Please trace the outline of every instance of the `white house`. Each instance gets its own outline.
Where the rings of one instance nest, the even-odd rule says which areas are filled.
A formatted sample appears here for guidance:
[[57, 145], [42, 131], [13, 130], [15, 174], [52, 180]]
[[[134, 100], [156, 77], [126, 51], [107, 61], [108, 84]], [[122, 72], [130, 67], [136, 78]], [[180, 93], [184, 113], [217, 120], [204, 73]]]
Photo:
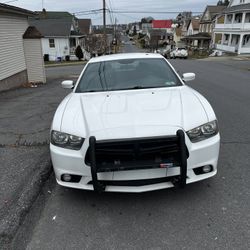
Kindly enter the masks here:
[[217, 17], [214, 31], [214, 42], [217, 49], [229, 52], [232, 52], [240, 54], [246, 54], [250, 53], [250, 0], [232, 0], [228, 8], [224, 10], [223, 14]]
[[199, 32], [200, 21], [199, 17], [195, 17], [191, 19], [187, 27], [187, 34], [188, 36], [198, 34]]
[[75, 56], [75, 49], [79, 44], [84, 49], [84, 41], [88, 35], [92, 32], [92, 28], [91, 19], [79, 19], [67, 12], [53, 11], [46, 11], [44, 8], [42, 12], [37, 12], [38, 16], [29, 20], [30, 25], [34, 26], [40, 31], [44, 38], [42, 40], [42, 48], [45, 60], [53, 61], [63, 59], [67, 59], [67, 57], [73, 59], [77, 59]]
[[34, 12], [13, 6], [0, 3], [0, 53], [1, 57], [0, 62], [0, 91], [20, 86], [28, 82], [44, 82], [46, 81], [42, 56], [41, 43], [41, 34], [33, 27], [29, 27], [28, 20], [28, 16], [35, 16]]
[[34, 26], [40, 31], [43, 36], [42, 41], [42, 48], [45, 60], [53, 61], [63, 59], [67, 56], [74, 55], [75, 48], [80, 44], [79, 39], [81, 37], [79, 33], [75, 31], [72, 22], [72, 18], [63, 18], [59, 19], [34, 19], [29, 21], [30, 25]]

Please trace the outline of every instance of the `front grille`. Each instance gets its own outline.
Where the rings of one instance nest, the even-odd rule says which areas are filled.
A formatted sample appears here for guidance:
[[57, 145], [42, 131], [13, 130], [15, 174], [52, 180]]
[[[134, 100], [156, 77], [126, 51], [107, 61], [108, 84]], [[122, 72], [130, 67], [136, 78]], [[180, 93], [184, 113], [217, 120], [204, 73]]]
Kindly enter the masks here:
[[[151, 185], [168, 182], [172, 182], [174, 185], [177, 179], [178, 181], [179, 176], [172, 176], [170, 177], [166, 177], [151, 179], [133, 180], [112, 181], [99, 181], [102, 185], [109, 186], [125, 186], [138, 187], [147, 185]], [[93, 181], [91, 181], [87, 184], [89, 184], [93, 185]]]
[[[95, 149], [96, 165], [98, 172], [117, 171], [126, 170], [141, 169], [180, 166], [179, 153], [179, 147], [178, 140], [177, 136], [172, 136], [170, 137], [156, 137], [152, 138], [132, 139], [117, 140], [107, 141], [97, 141], [95, 145]], [[90, 166], [90, 150], [88, 149], [85, 159], [85, 163]]]

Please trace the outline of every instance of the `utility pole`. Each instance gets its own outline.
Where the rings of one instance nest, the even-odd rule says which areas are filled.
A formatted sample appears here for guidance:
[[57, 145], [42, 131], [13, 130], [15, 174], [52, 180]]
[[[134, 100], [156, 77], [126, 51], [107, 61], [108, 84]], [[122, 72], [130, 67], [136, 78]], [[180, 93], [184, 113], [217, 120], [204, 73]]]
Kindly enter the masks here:
[[106, 4], [105, 0], [103, 0], [103, 27], [104, 43], [104, 53], [106, 53], [107, 40], [106, 33]]
[[115, 21], [114, 32], [115, 46], [115, 51], [113, 52], [117, 53], [117, 37], [116, 30], [117, 20], [115, 17]]

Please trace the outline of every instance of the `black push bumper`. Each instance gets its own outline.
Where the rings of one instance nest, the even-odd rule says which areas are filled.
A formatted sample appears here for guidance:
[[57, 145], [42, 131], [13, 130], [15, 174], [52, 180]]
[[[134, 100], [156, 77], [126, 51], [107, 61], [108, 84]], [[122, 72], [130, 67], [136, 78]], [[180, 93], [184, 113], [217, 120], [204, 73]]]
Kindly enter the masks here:
[[[178, 130], [175, 137], [175, 141], [176, 145], [178, 145], [177, 149], [178, 161], [180, 168], [180, 176], [176, 177], [175, 178], [174, 184], [179, 186], [183, 188], [186, 184], [187, 170], [187, 165], [188, 151], [185, 142], [185, 135], [183, 131], [182, 130]], [[98, 142], [97, 142], [95, 137], [91, 136], [89, 139], [89, 161], [91, 169], [92, 180], [93, 186], [95, 191], [100, 192], [106, 191], [105, 190], [105, 184], [102, 182], [98, 180], [98, 178], [97, 173], [102, 172], [104, 171], [98, 166], [96, 156], [96, 147], [98, 146]], [[113, 171], [125, 170], [129, 170], [122, 168], [116, 167], [117, 168]], [[140, 167], [136, 168], [134, 166], [133, 169], [143, 169]], [[153, 168], [149, 166], [145, 168]]]

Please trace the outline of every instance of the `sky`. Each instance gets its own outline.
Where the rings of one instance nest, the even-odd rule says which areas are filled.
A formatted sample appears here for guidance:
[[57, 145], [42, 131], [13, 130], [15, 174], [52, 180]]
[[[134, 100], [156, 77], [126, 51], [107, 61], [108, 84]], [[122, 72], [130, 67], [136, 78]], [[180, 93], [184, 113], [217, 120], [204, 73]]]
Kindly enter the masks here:
[[[203, 12], [205, 9], [206, 5], [216, 5], [219, 0], [106, 0], [107, 7], [112, 10], [131, 12], [129, 11], [151, 12], [149, 11], [157, 12], [161, 11], [165, 12], [180, 12], [184, 11]], [[101, 9], [103, 8], [103, 0], [11, 0], [0, 0], [1, 3], [5, 3], [34, 11], [41, 11], [43, 7], [48, 11], [67, 11], [71, 13], [76, 13], [77, 18], [91, 18], [93, 24], [102, 24], [102, 15], [101, 11], [94, 13], [78, 13], [85, 11]], [[114, 12], [112, 16], [108, 11], [107, 16], [107, 24], [114, 23], [114, 20], [117, 19], [117, 23], [126, 23], [138, 21], [144, 17], [151, 16], [155, 19], [163, 19], [174, 18], [178, 14], [170, 14], [148, 13], [115, 13]]]

